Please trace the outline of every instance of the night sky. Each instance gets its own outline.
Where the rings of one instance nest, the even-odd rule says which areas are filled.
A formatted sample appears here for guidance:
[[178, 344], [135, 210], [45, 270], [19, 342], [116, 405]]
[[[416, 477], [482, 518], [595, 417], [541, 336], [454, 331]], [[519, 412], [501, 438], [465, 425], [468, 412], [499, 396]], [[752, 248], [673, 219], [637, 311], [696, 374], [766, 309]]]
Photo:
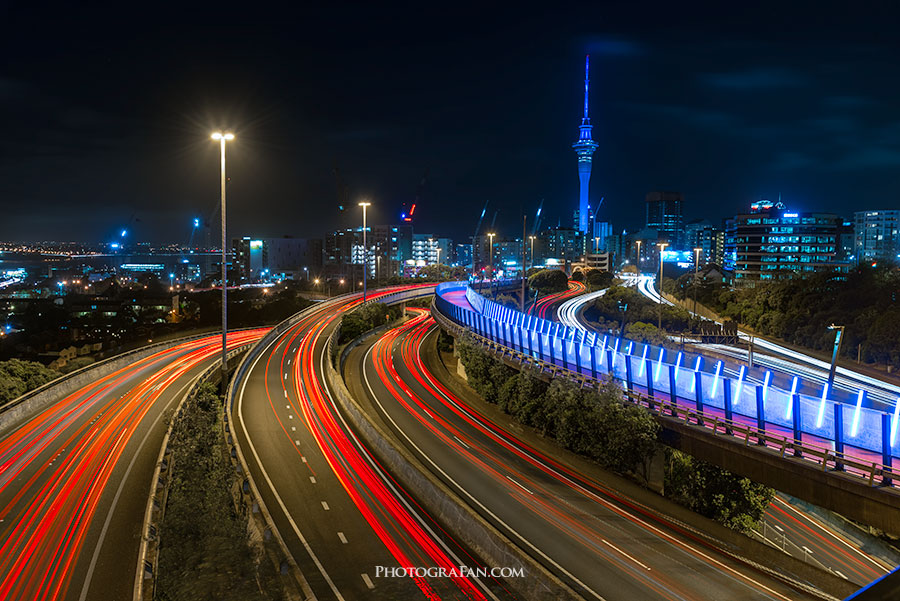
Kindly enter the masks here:
[[[584, 53], [592, 54], [591, 114], [597, 143], [590, 198], [606, 197], [599, 215], [619, 229], [641, 226], [645, 193], [656, 188], [684, 193], [686, 218], [705, 217], [716, 223], [760, 198], [782, 198], [790, 208], [850, 213], [855, 210], [900, 207], [900, 9], [888, 2], [793, 3], [667, 2], [544, 3], [540, 13], [521, 2], [504, 8], [453, 3], [349, 4], [286, 9], [260, 3], [168, 9], [157, 3], [137, 3], [145, 12], [124, 12], [126, 3], [92, 3], [89, 8], [27, 2], [3, 3], [0, 19], [0, 240], [105, 241], [126, 225], [133, 241], [187, 242], [195, 215], [214, 219], [218, 198], [218, 148], [208, 137], [214, 128], [231, 128], [238, 138], [229, 147], [229, 228], [234, 235], [314, 236], [359, 222], [358, 200], [371, 199], [370, 223], [391, 221], [422, 190], [414, 229], [461, 239], [472, 234], [486, 199], [502, 235], [520, 234], [522, 210], [532, 218], [540, 200], [545, 199], [546, 224], [570, 224], [577, 197], [576, 159], [572, 147], [580, 120]], [[342, 188], [350, 200], [346, 212], [338, 208]]]

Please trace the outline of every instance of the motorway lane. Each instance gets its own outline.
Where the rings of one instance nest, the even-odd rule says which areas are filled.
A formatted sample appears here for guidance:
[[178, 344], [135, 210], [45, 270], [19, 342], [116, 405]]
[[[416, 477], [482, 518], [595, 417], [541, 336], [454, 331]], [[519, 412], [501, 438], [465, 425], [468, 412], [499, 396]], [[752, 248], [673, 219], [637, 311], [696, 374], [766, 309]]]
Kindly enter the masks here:
[[[220, 358], [221, 337], [208, 336], [161, 351], [115, 372], [51, 404], [22, 423], [7, 430], [0, 444], [0, 599], [128, 600], [132, 598], [142, 525], [149, 489], [166, 426], [165, 412], [176, 405], [199, 376]], [[229, 336], [229, 348], [257, 341], [266, 330], [232, 332]]]
[[530, 311], [532, 314], [544, 319], [555, 319], [556, 312], [553, 306], [570, 298], [583, 294], [586, 290], [586, 286], [582, 282], [570, 281], [567, 290], [558, 293], [552, 294], [536, 301]]
[[419, 353], [419, 346], [428, 332], [434, 332], [434, 322], [424, 313], [411, 322], [393, 330], [350, 355], [346, 372], [354, 395], [367, 395], [402, 440], [450, 487], [545, 566], [589, 599], [798, 599], [807, 597], [781, 582], [737, 563], [686, 531], [632, 505], [612, 491], [546, 457], [462, 402], [430, 374]]
[[860, 586], [865, 585], [883, 576], [896, 567], [879, 558], [869, 555], [860, 549], [857, 543], [842, 533], [831, 528], [815, 517], [798, 509], [777, 495], [768, 508], [764, 518], [766, 525], [766, 536], [776, 546], [782, 548], [796, 557], [801, 557], [805, 554], [812, 556], [807, 558]]
[[[479, 562], [456, 544], [385, 472], [344, 421], [323, 378], [327, 356], [326, 341], [344, 312], [360, 304], [359, 295], [349, 295], [321, 304], [276, 339], [257, 357], [239, 388], [233, 409], [234, 430], [264, 501], [291, 554], [318, 599], [497, 599], [510, 598], [500, 582], [465, 578], [378, 578], [378, 568], [478, 566]], [[374, 292], [368, 297], [375, 298], [384, 293]]]

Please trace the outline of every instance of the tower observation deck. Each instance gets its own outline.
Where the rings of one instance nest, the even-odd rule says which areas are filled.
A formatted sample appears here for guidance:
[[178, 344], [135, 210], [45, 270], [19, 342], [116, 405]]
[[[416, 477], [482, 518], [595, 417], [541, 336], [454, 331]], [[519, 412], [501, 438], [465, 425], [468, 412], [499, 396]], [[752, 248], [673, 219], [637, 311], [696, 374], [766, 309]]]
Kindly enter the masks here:
[[598, 146], [591, 136], [592, 127], [590, 123], [589, 112], [589, 54], [585, 62], [584, 112], [581, 124], [579, 128], [579, 138], [572, 146], [578, 156], [578, 171], [580, 184], [579, 201], [579, 214], [578, 229], [583, 232], [589, 238], [592, 234], [588, 232], [590, 207], [589, 200], [589, 185], [592, 167], [592, 156]]

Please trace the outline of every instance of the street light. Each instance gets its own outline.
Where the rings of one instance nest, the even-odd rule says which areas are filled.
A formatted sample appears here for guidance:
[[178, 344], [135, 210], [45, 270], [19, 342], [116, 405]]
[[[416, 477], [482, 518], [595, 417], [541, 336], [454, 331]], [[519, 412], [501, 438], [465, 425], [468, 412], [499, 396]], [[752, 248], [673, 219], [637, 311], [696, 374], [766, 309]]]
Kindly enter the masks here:
[[493, 239], [496, 233], [487, 233], [490, 241], [489, 246], [489, 258], [490, 272], [491, 280], [495, 279], [494, 278], [493, 269]]
[[599, 244], [600, 238], [599, 236], [595, 236], [595, 254], [599, 254]]
[[836, 370], [836, 363], [840, 350], [843, 334], [845, 327], [844, 325], [838, 325], [832, 324], [828, 326], [828, 330], [836, 330], [836, 334], [835, 339], [827, 386], [828, 391], [832, 388]]
[[694, 312], [696, 315], [697, 307], [697, 295], [696, 291], [697, 283], [699, 272], [699, 261], [700, 253], [702, 249], [698, 247], [693, 249], [695, 253], [695, 274], [693, 290], [694, 302]]
[[222, 386], [223, 396], [227, 388], [227, 352], [226, 348], [227, 326], [227, 249], [226, 226], [226, 142], [231, 141], [236, 137], [230, 132], [214, 132], [210, 138], [220, 143], [221, 166], [220, 180], [221, 200], [222, 260], [222, 338], [221, 361]]
[[372, 204], [364, 201], [357, 204], [362, 208], [362, 218], [363, 240], [363, 302], [366, 302], [367, 262], [366, 227], [366, 208]]
[[659, 296], [658, 319], [658, 329], [661, 329], [662, 305], [663, 283], [663, 251], [669, 245], [666, 243], [658, 243], [660, 251], [659, 259], [660, 267], [659, 288], [658, 292]]
[[536, 236], [533, 235], [529, 236], [530, 242], [530, 250], [531, 258], [530, 256], [531, 268], [535, 267], [534, 266], [534, 243], [535, 237]]
[[636, 263], [637, 265], [637, 275], [640, 276], [641, 270], [641, 258], [640, 249], [642, 241], [640, 240], [636, 240], [637, 250], [637, 259]]

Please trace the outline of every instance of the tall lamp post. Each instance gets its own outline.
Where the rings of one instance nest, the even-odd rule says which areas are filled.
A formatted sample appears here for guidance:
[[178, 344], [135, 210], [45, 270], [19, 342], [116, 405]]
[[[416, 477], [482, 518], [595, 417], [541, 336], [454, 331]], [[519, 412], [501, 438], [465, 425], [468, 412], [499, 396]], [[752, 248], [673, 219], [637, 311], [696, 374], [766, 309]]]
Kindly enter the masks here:
[[640, 249], [642, 241], [640, 240], [636, 240], [637, 252], [636, 267], [637, 265], [637, 275], [640, 276], [641, 272], [641, 264], [640, 266], [641, 258]]
[[493, 239], [496, 234], [492, 232], [487, 234], [489, 238], [489, 259], [490, 273], [492, 282], [494, 278], [493, 267]]
[[222, 266], [221, 270], [222, 280], [222, 337], [221, 360], [222, 390], [224, 395], [227, 388], [227, 311], [227, 248], [226, 225], [226, 142], [234, 140], [235, 135], [230, 132], [214, 132], [210, 137], [220, 143], [221, 167], [220, 179], [221, 197], [221, 220], [222, 242]]
[[529, 236], [530, 242], [530, 265], [532, 269], [534, 266], [534, 244], [535, 236], [531, 235], [533, 236]]
[[696, 290], [699, 273], [699, 263], [701, 248], [698, 247], [693, 249], [695, 254], [695, 276], [693, 286], [693, 297], [694, 295], [693, 304], [694, 306], [693, 311], [696, 316], [697, 308], [697, 294]]
[[367, 253], [366, 230], [367, 229], [366, 222], [366, 208], [372, 204], [364, 201], [357, 204], [362, 208], [362, 218], [363, 240], [363, 302], [366, 302], [367, 290]]
[[663, 251], [669, 245], [666, 243], [658, 243], [659, 249], [659, 261], [660, 267], [659, 288], [658, 292], [659, 296], [658, 315], [658, 329], [661, 329], [662, 306], [663, 282]]

